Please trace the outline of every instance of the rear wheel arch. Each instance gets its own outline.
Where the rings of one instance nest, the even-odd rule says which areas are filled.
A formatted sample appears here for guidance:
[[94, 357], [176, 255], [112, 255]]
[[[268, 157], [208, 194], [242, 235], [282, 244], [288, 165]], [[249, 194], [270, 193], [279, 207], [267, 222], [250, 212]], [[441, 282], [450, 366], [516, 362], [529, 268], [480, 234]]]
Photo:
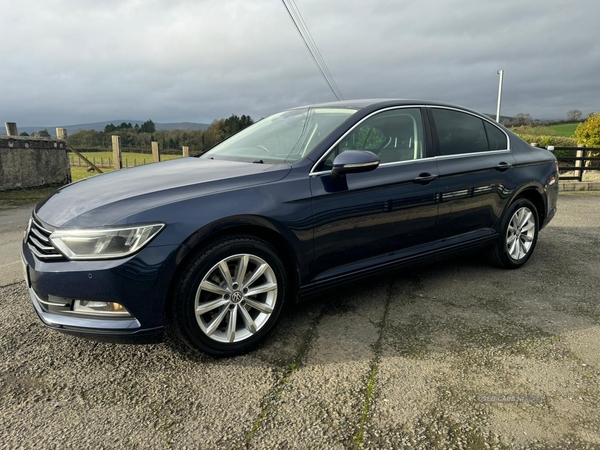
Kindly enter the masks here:
[[526, 188], [520, 191], [510, 203], [511, 205], [515, 201], [520, 198], [524, 198], [532, 202], [536, 209], [538, 214], [538, 221], [541, 227], [544, 222], [546, 215], [546, 201], [543, 192], [543, 188], [534, 185]]
[[513, 193], [505, 205], [501, 215], [496, 222], [494, 229], [501, 226], [507, 212], [516, 201], [521, 198], [524, 198], [532, 202], [536, 208], [538, 215], [538, 219], [540, 226], [545, 222], [547, 206], [543, 187], [538, 183], [530, 183], [521, 187]]
[[539, 215], [536, 207], [529, 198], [522, 196], [517, 196], [509, 205], [502, 218], [499, 228], [499, 233], [495, 242], [486, 252], [488, 259], [492, 264], [505, 269], [515, 269], [521, 267], [528, 261], [536, 246], [540, 226]]

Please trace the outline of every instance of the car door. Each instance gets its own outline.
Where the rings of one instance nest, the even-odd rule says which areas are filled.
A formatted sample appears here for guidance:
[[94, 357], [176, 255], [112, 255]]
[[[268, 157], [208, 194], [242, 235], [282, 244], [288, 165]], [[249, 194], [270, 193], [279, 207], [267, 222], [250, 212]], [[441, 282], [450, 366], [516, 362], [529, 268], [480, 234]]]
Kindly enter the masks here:
[[[423, 122], [426, 109], [414, 108], [393, 108], [370, 115], [343, 136], [329, 152], [324, 155], [314, 167], [310, 177], [314, 222], [314, 266], [315, 280], [333, 277], [397, 259], [405, 251], [430, 242], [435, 233], [438, 186], [436, 161], [431, 152], [429, 132]], [[369, 172], [348, 174], [341, 178], [332, 177], [331, 172], [333, 161], [338, 154], [349, 149], [368, 150], [377, 154], [381, 161], [379, 167]]]
[[431, 107], [429, 111], [435, 143], [439, 172], [439, 187], [440, 191], [438, 223], [438, 238], [445, 239], [469, 240], [489, 235], [503, 210], [513, 186], [513, 166], [515, 162], [510, 150], [508, 136], [496, 125], [473, 114], [455, 109], [439, 107]]

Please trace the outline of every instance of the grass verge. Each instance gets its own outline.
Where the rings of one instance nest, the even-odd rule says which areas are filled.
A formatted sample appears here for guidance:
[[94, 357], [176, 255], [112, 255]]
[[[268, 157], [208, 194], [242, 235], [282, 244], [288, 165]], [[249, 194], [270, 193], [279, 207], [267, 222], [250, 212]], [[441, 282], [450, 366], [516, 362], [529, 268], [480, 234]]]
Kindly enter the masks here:
[[0, 192], [0, 208], [10, 208], [35, 204], [36, 203], [54, 193], [59, 186], [52, 186], [50, 187], [31, 188], [23, 189], [18, 189]]

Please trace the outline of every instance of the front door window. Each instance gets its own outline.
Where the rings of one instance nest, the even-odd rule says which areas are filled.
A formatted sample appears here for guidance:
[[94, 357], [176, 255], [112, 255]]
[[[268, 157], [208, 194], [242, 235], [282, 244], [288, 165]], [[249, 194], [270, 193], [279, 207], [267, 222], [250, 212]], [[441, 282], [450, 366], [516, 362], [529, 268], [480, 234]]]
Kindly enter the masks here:
[[419, 159], [424, 157], [424, 147], [421, 113], [418, 108], [405, 108], [382, 112], [370, 117], [345, 136], [333, 149], [323, 163], [319, 171], [331, 170], [333, 166], [333, 161], [337, 155], [346, 150], [368, 150], [378, 155], [382, 164]]

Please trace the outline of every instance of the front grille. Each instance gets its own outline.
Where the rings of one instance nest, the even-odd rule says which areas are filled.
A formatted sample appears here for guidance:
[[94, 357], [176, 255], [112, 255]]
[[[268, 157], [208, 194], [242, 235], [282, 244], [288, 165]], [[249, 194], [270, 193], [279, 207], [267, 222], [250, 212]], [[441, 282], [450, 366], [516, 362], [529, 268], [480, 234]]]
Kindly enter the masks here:
[[57, 251], [50, 241], [49, 237], [52, 232], [44, 227], [32, 217], [31, 226], [27, 238], [27, 243], [30, 250], [36, 257], [42, 260], [49, 260], [56, 261], [65, 259], [61, 253]]

